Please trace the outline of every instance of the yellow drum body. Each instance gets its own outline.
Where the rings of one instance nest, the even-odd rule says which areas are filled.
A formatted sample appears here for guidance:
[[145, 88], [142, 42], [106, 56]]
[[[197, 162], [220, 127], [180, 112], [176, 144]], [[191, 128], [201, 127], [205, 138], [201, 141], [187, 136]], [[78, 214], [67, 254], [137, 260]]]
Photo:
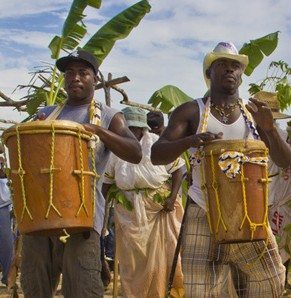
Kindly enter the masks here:
[[37, 234], [46, 235], [63, 233], [63, 228], [69, 233], [74, 233], [93, 228], [94, 201], [94, 191], [92, 186], [96, 176], [90, 169], [88, 142], [91, 136], [80, 124], [70, 121], [51, 120], [28, 122], [13, 126], [4, 132], [3, 137], [5, 144], [8, 148], [10, 164], [10, 177], [12, 181], [13, 204], [20, 233], [25, 234]]
[[[254, 140], [222, 140], [220, 141], [214, 141], [205, 147], [205, 156], [202, 174], [202, 178], [204, 185], [202, 186], [208, 199], [208, 216], [211, 231], [214, 235], [217, 242], [222, 243], [231, 243], [264, 240], [267, 238], [267, 207], [268, 185], [267, 166], [250, 161], [263, 159], [267, 160], [268, 151], [265, 145], [262, 141]], [[230, 151], [233, 157], [236, 151], [243, 155], [244, 162], [241, 163], [239, 173], [233, 178], [229, 178], [223, 171], [219, 165], [219, 159], [223, 153], [228, 154]]]

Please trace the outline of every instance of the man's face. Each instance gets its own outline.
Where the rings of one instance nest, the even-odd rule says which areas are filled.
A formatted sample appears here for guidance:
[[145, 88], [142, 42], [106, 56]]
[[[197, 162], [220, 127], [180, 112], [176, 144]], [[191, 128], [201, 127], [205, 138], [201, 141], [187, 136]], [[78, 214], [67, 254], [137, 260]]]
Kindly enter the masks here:
[[65, 79], [65, 89], [68, 95], [69, 99], [76, 101], [89, 100], [93, 98], [94, 94], [95, 86], [97, 82], [97, 78], [92, 68], [85, 63], [77, 61], [73, 61], [75, 62], [70, 62], [66, 68], [64, 75]]
[[241, 78], [243, 71], [243, 67], [241, 63], [237, 61], [230, 59], [222, 58], [213, 62], [209, 70], [209, 77], [211, 81], [211, 89], [222, 90], [229, 93], [236, 92], [241, 82]]
[[162, 135], [161, 134], [163, 130], [163, 128], [158, 126], [154, 127], [152, 127], [150, 131], [151, 132], [158, 135]]

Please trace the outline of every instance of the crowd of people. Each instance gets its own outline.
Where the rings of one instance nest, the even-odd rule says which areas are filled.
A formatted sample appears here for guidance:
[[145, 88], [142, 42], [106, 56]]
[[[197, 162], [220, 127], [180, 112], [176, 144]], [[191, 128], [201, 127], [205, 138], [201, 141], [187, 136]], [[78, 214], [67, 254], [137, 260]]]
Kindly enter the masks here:
[[[97, 82], [98, 64], [93, 55], [83, 50], [79, 50], [57, 60], [56, 65], [64, 75], [64, 87], [68, 98], [62, 105], [45, 107], [38, 112], [35, 120], [69, 120], [83, 124], [85, 129], [98, 136], [100, 141], [95, 148], [95, 168], [100, 176], [96, 188], [94, 221], [92, 229], [70, 235], [66, 243], [61, 242], [58, 236], [22, 235], [21, 285], [25, 298], [46, 298], [53, 297], [62, 274], [62, 294], [66, 297], [104, 297], [104, 287], [111, 279], [103, 275], [105, 259], [118, 259], [122, 293], [123, 297], [220, 297], [224, 291], [226, 276], [233, 286], [235, 295], [239, 297], [281, 297], [287, 284], [287, 272], [290, 259], [290, 237], [283, 228], [291, 222], [290, 201], [291, 148], [286, 132], [278, 127], [277, 121], [289, 117], [269, 107], [263, 98], [251, 98], [245, 106], [239, 95], [239, 87], [242, 82], [242, 75], [248, 64], [248, 57], [239, 53], [231, 42], [220, 42], [212, 51], [205, 55], [203, 66], [203, 75], [209, 92], [207, 96], [182, 104], [173, 111], [166, 127], [162, 112], [149, 112], [137, 107], [126, 107], [120, 112], [94, 100], [94, 93]], [[205, 189], [203, 169], [207, 160], [203, 151], [208, 145], [222, 140], [262, 140], [269, 152], [268, 172], [273, 181], [268, 183], [269, 224], [266, 224], [266, 240], [235, 242], [218, 242], [209, 220], [209, 198]], [[0, 264], [2, 271], [2, 283], [7, 285], [9, 269], [13, 258], [13, 235], [11, 231], [11, 200], [1, 159], [0, 180]], [[182, 205], [181, 184], [185, 176], [185, 164], [181, 156], [185, 151], [189, 151], [192, 177], [185, 206]], [[119, 200], [114, 200], [114, 224], [104, 223], [105, 203], [112, 188]], [[258, 167], [266, 166], [256, 159]], [[275, 236], [280, 236], [280, 241], [276, 242]], [[229, 203], [235, 198], [229, 197]]]

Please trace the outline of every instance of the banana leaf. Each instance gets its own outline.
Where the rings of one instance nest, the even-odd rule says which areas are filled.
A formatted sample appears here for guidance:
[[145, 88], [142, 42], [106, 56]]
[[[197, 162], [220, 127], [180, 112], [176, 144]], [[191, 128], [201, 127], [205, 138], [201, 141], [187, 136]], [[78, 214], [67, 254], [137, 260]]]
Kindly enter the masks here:
[[57, 59], [59, 55], [60, 49], [71, 51], [76, 48], [81, 40], [85, 35], [87, 31], [85, 25], [82, 21], [85, 16], [83, 13], [86, 7], [89, 6], [96, 8], [99, 8], [101, 4], [101, 0], [92, 0], [88, 1], [84, 0], [74, 0], [72, 4], [68, 15], [64, 23], [61, 36], [55, 36], [52, 40], [49, 45], [51, 52], [51, 56], [53, 59]]
[[92, 7], [95, 8], [99, 9], [101, 5], [102, 0], [88, 0], [84, 2], [87, 2], [87, 5]]
[[116, 185], [117, 184], [114, 184], [109, 188], [106, 199], [110, 201], [115, 200], [115, 201], [117, 204], [121, 204], [126, 210], [131, 211], [133, 210], [133, 205], [126, 197], [122, 190], [119, 189]]
[[169, 113], [170, 110], [188, 101], [192, 101], [192, 98], [186, 94], [181, 90], [177, 87], [172, 85], [167, 85], [159, 89], [153, 93], [148, 102], [150, 104], [154, 107], [159, 107], [160, 110], [165, 113]]
[[254, 40], [250, 40], [250, 42], [249, 43], [245, 43], [238, 53], [243, 54], [248, 55], [249, 59], [249, 63], [244, 73], [248, 76], [250, 76], [256, 67], [260, 64], [264, 57], [265, 56], [263, 55], [268, 56], [276, 49], [278, 42], [278, 37], [279, 31], [272, 33], [260, 38]]
[[92, 37], [83, 47], [83, 49], [94, 54], [100, 65], [109, 53], [117, 40], [124, 39], [129, 35], [133, 28], [137, 26], [145, 15], [145, 14], [149, 12], [151, 7], [147, 0], [143, 0], [139, 2], [128, 8], [116, 16], [107, 23], [96, 32]]
[[291, 223], [289, 224], [288, 224], [285, 226], [284, 226], [283, 230], [287, 232], [291, 233]]
[[47, 101], [48, 95], [48, 91], [47, 91], [43, 89], [38, 89], [30, 98], [30, 99], [27, 104], [27, 111], [29, 115], [33, 115], [36, 113], [39, 106]]

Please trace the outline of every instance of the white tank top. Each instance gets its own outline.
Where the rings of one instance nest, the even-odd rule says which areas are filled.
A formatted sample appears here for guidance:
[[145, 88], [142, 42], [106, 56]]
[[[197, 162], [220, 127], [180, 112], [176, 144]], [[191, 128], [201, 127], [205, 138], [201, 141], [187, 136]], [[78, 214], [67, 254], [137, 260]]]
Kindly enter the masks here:
[[[230, 139], [254, 139], [253, 135], [248, 126], [241, 112], [238, 119], [234, 123], [230, 124], [225, 124], [221, 122], [210, 113], [209, 114], [206, 131], [214, 133], [223, 132], [223, 140]], [[206, 203], [204, 199], [204, 196], [201, 189], [200, 164], [192, 164], [192, 184], [188, 190], [188, 194], [194, 202], [198, 204], [202, 208], [206, 211]], [[197, 103], [199, 107], [199, 112], [200, 118], [197, 132], [198, 134], [201, 130], [203, 115], [205, 112], [206, 107], [202, 99], [197, 99]], [[192, 155], [196, 150], [196, 148], [190, 148], [189, 151]]]

